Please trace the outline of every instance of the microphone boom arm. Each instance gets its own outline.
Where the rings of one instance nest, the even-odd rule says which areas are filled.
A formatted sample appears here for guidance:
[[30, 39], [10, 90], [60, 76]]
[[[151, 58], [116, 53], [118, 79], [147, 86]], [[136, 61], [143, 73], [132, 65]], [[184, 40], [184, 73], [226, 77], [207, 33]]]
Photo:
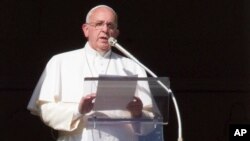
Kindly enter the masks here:
[[[108, 40], [110, 45], [117, 48], [120, 51], [126, 56], [134, 61], [153, 77], [156, 78], [157, 78], [159, 77], [148, 68], [144, 65], [137, 59], [131, 54], [121, 46], [118, 44], [116, 39], [112, 37], [111, 36]], [[169, 88], [159, 80], [157, 81], [170, 95], [171, 93], [171, 95], [174, 105], [176, 112], [178, 124], [178, 141], [183, 141], [182, 134], [182, 127], [180, 114], [177, 102], [175, 97], [171, 89]]]

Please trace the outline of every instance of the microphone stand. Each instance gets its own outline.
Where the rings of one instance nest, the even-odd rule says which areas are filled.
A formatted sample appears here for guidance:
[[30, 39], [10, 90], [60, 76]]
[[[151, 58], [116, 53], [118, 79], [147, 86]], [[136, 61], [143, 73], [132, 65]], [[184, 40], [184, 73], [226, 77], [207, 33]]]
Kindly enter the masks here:
[[[118, 44], [116, 39], [112, 37], [111, 36], [108, 40], [110, 45], [117, 48], [120, 51], [129, 58], [136, 62], [136, 63], [148, 72], [152, 77], [157, 78], [159, 77], [148, 68], [144, 65], [137, 59], [131, 54], [120, 45]], [[178, 124], [178, 141], [183, 141], [182, 132], [182, 127], [180, 114], [177, 102], [175, 97], [174, 94], [171, 89], [170, 89], [164, 84], [159, 80], [157, 81], [170, 95], [171, 93], [171, 95], [174, 105], [176, 112]]]

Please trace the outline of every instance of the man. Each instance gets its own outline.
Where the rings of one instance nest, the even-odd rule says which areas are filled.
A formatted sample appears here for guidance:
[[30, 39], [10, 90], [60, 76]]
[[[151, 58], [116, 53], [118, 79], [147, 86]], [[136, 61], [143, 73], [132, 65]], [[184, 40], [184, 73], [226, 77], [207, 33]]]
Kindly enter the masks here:
[[[129, 76], [138, 75], [138, 77], [146, 77], [146, 74], [144, 70], [131, 60], [121, 56], [111, 51], [111, 47], [108, 42], [108, 37], [117, 37], [119, 33], [118, 26], [118, 19], [117, 15], [113, 9], [105, 5], [99, 5], [90, 10], [86, 17], [86, 23], [81, 26], [85, 36], [88, 40], [84, 47], [80, 49], [59, 54], [52, 57], [48, 63], [34, 91], [28, 106], [28, 109], [34, 114], [40, 116], [44, 123], [54, 129], [59, 131], [59, 135], [58, 140], [63, 141], [73, 141], [112, 140], [116, 141], [129, 140], [138, 140], [132, 129], [130, 128], [118, 125], [110, 127], [106, 125], [95, 127], [89, 126], [88, 118], [91, 116], [91, 111], [93, 107], [93, 101], [95, 98], [95, 88], [88, 90], [84, 86], [84, 78], [89, 77], [97, 77], [100, 75], [112, 75]], [[143, 108], [152, 105], [152, 103], [150, 95], [144, 93], [144, 95], [136, 95], [133, 100], [128, 104], [127, 108], [132, 117], [139, 117], [143, 116]]]

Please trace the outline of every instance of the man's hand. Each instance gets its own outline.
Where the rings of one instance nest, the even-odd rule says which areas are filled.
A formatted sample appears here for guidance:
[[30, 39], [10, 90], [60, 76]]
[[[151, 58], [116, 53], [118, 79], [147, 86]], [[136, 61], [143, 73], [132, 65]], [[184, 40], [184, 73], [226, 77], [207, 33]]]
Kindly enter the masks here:
[[81, 101], [80, 101], [78, 109], [79, 109], [79, 113], [84, 114], [85, 114], [91, 111], [93, 107], [94, 104], [93, 101], [95, 99], [96, 95], [97, 94], [94, 93], [90, 94], [84, 97], [82, 97]]
[[142, 113], [142, 110], [143, 106], [142, 102], [138, 97], [134, 97], [134, 99], [130, 102], [129, 103], [127, 107], [127, 109], [132, 113], [130, 114], [134, 117], [141, 117]]

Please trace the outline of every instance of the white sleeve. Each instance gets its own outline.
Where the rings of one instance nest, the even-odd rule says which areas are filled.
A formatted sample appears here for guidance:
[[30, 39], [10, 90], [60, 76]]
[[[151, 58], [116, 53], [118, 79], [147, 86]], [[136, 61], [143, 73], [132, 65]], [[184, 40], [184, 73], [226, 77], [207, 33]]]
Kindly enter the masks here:
[[40, 116], [45, 124], [56, 130], [68, 131], [72, 131], [76, 129], [81, 121], [83, 122], [83, 120], [81, 120], [81, 115], [77, 114], [77, 110], [76, 110], [78, 106], [77, 104], [69, 103], [56, 103], [49, 102], [41, 104], [40, 109]]
[[48, 102], [54, 102], [56, 96], [57, 98], [60, 90], [60, 85], [58, 81], [56, 80], [60, 79], [60, 73], [57, 61], [55, 57], [52, 57], [47, 64], [37, 84], [32, 94], [32, 96], [28, 104], [27, 109], [31, 111], [32, 114], [36, 115], [40, 115], [40, 110], [37, 104], [38, 101], [40, 100]]

